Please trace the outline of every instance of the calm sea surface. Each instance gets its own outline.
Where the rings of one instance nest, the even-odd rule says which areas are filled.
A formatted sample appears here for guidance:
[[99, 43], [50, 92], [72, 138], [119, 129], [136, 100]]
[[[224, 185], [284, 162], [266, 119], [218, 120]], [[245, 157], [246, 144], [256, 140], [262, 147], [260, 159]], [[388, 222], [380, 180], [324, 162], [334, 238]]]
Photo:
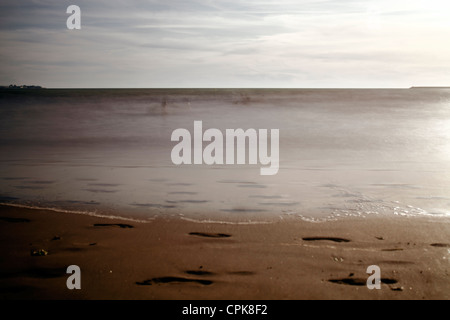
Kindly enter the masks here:
[[[141, 89], [67, 90], [0, 90], [0, 203], [147, 219], [157, 216], [179, 216], [200, 220], [241, 221], [259, 221], [288, 216], [297, 216], [306, 219], [320, 219], [351, 215], [381, 214], [450, 216], [450, 89], [349, 90], [291, 90], [265, 89], [257, 90], [231, 89], [209, 90]], [[193, 133], [195, 120], [203, 121], [203, 129], [216, 128], [223, 132], [227, 129], [280, 129], [280, 167], [277, 176], [260, 176], [260, 165], [173, 165], [170, 152], [177, 143], [170, 140], [173, 129], [184, 128]]]

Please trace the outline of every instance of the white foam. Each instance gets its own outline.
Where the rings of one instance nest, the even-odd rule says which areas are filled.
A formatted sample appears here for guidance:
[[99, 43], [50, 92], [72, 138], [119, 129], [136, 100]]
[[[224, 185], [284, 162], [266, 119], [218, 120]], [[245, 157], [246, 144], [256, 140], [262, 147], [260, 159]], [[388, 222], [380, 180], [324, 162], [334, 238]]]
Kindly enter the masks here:
[[272, 224], [275, 222], [265, 221], [254, 221], [248, 220], [250, 221], [244, 221], [236, 222], [230, 221], [210, 220], [211, 219], [203, 220], [199, 220], [190, 218], [182, 217], [178, 217], [182, 220], [183, 220], [195, 223], [206, 224], [217, 224], [238, 225], [257, 225], [268, 224]]

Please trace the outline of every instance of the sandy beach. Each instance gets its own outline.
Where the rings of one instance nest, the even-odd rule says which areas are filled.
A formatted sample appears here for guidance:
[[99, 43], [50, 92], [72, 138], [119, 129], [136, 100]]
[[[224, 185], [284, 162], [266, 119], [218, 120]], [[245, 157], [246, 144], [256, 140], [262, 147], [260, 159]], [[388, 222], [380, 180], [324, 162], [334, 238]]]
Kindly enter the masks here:
[[[290, 299], [450, 299], [449, 261], [450, 257], [450, 220], [430, 217], [392, 217], [370, 216], [317, 223], [308, 222], [297, 219], [277, 220], [272, 223], [247, 225], [191, 222], [179, 219], [157, 219], [148, 223], [108, 219], [74, 214], [0, 206], [0, 299], [228, 299]], [[369, 275], [365, 272], [370, 264], [381, 267], [381, 290], [369, 290], [365, 284]], [[78, 265], [81, 270], [81, 290], [68, 290], [66, 268], [71, 265]], [[47, 255], [36, 256], [31, 253], [44, 249]]]
[[[140, 300], [145, 306], [144, 316], [169, 319], [187, 316], [223, 317], [257, 316], [261, 313], [228, 312], [228, 306], [267, 301], [270, 311], [264, 319], [310, 316], [297, 301], [308, 300], [450, 300], [450, 24], [450, 1], [353, 1], [80, 1], [74, 4], [54, 0], [38, 1], [0, 1], [0, 275], [0, 299], [15, 312], [24, 310], [48, 316], [48, 311], [58, 310], [58, 317], [82, 308], [73, 307], [73, 300], [113, 300], [114, 307], [100, 306], [101, 316], [107, 311], [137, 314], [134, 308], [119, 308], [118, 300]], [[333, 317], [363, 314], [354, 308], [327, 308]], [[67, 310], [45, 306], [46, 300], [70, 300]], [[294, 311], [272, 306], [294, 304]], [[314, 308], [314, 317], [326, 308]]]

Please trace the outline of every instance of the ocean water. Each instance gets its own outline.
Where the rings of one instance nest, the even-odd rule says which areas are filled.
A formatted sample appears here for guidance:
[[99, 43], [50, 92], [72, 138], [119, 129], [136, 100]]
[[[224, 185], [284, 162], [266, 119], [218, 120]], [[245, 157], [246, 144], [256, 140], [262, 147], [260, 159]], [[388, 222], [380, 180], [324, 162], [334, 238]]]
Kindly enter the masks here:
[[[297, 217], [308, 220], [332, 219], [346, 216], [378, 214], [389, 215], [426, 215], [450, 217], [450, 89], [345, 89], [216, 89], [125, 89], [77, 90], [47, 89], [43, 90], [4, 90], [0, 92], [0, 202], [6, 204], [150, 220], [157, 216], [182, 217], [187, 219], [238, 222], [263, 221], [288, 217]], [[195, 121], [202, 121], [204, 130], [215, 127], [223, 132], [227, 129], [280, 129], [279, 172], [271, 176], [260, 176], [261, 165], [176, 165], [171, 162], [171, 150], [178, 143], [170, 141], [174, 129], [184, 128], [193, 133]]]

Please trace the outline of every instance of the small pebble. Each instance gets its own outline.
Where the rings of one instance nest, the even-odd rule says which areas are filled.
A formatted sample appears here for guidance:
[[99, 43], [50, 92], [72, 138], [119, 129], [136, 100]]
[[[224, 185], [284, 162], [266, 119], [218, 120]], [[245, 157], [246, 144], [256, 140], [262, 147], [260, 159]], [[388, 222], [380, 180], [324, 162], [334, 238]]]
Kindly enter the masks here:
[[31, 255], [34, 256], [44, 256], [48, 255], [48, 252], [46, 250], [42, 249], [38, 250], [31, 251]]

